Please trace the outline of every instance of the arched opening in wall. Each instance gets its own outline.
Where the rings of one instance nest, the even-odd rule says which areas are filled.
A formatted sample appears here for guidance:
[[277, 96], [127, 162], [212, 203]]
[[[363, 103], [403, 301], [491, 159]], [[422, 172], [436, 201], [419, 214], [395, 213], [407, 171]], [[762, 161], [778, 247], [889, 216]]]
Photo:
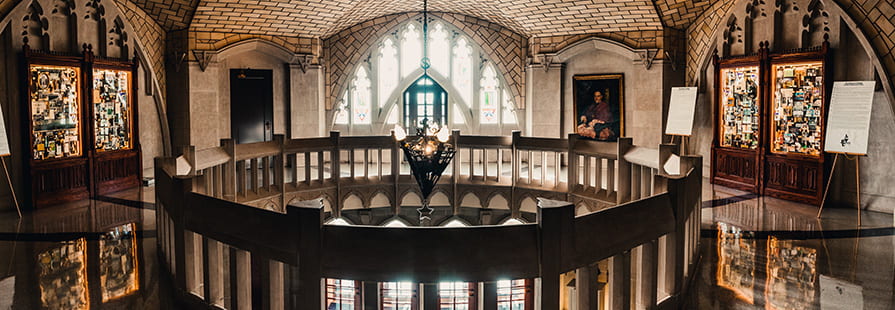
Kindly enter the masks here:
[[531, 198], [531, 197], [527, 197], [522, 200], [520, 211], [522, 212], [537, 213], [537, 204], [534, 199]]
[[481, 203], [479, 199], [476, 195], [472, 193], [469, 193], [464, 196], [463, 197], [461, 203], [461, 207], [467, 207], [480, 208], [482, 207]]
[[342, 206], [342, 210], [352, 210], [363, 209], [363, 203], [361, 199], [357, 195], [351, 194], [344, 201]]
[[494, 209], [509, 210], [510, 208], [507, 200], [500, 194], [495, 194], [490, 200], [488, 204], [488, 208], [490, 209]]
[[[516, 90], [508, 85], [498, 65], [488, 59], [489, 55], [460, 29], [447, 22], [436, 18], [430, 25], [429, 42], [429, 56], [432, 65], [426, 72], [419, 66], [422, 55], [422, 43], [421, 24], [417, 19], [406, 22], [376, 41], [359, 59], [369, 59], [358, 63], [352, 75], [344, 77], [341, 89], [333, 89], [338, 99], [333, 106], [332, 129], [347, 132], [351, 135], [386, 134], [396, 123], [401, 122], [406, 128], [413, 128], [427, 116], [429, 121], [471, 134], [506, 135], [521, 128], [519, 124], [522, 120], [516, 112]], [[357, 84], [368, 80], [369, 88], [360, 92], [356, 91]], [[425, 88], [441, 88], [436, 91], [418, 90]], [[360, 69], [366, 73], [363, 77], [356, 74]], [[420, 94], [433, 93], [429, 97]]]
[[387, 196], [383, 193], [379, 192], [371, 199], [370, 206], [368, 207], [373, 208], [390, 207], [391, 205], [390, 201]]
[[441, 224], [438, 226], [445, 227], [466, 227], [473, 226], [469, 224], [469, 223], [462, 219], [457, 217], [452, 217], [445, 221]]
[[324, 224], [328, 225], [341, 226], [348, 226], [353, 225], [351, 222], [344, 218], [340, 217], [341, 218], [333, 218], [329, 220], [324, 222]]
[[402, 198], [400, 206], [421, 206], [422, 204], [422, 200], [418, 194], [414, 192], [409, 192]]
[[388, 227], [407, 227], [411, 226], [408, 222], [403, 219], [399, 217], [395, 217], [393, 218], [388, 220], [384, 222], [381, 226]]
[[451, 206], [450, 200], [446, 194], [443, 192], [440, 191], [433, 193], [430, 199], [430, 206]]

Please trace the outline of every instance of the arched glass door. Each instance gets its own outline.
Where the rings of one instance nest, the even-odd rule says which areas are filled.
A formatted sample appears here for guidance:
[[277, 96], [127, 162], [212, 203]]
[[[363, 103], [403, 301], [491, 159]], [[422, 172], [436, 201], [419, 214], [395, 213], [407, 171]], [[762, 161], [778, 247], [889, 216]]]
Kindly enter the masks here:
[[405, 128], [416, 128], [422, 126], [423, 120], [428, 119], [429, 126], [436, 122], [440, 126], [447, 124], [447, 114], [448, 116], [447, 103], [448, 95], [445, 89], [427, 75], [424, 75], [411, 84], [404, 93], [404, 124]]

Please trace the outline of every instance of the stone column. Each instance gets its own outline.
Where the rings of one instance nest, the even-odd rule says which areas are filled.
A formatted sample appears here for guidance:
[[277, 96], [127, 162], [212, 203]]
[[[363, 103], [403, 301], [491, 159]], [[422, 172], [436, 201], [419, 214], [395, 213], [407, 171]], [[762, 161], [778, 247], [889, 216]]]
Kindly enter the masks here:
[[525, 136], [534, 137], [561, 138], [564, 134], [561, 129], [563, 118], [563, 86], [562, 75], [564, 64], [531, 64], [526, 67], [526, 107]]
[[559, 310], [561, 284], [560, 277], [566, 259], [564, 251], [572, 251], [571, 239], [573, 233], [574, 205], [568, 202], [538, 198], [538, 224], [541, 235], [541, 251], [540, 255], [541, 261], [540, 269], [541, 283], [540, 291], [541, 301], [541, 310]]
[[324, 101], [324, 71], [321, 65], [308, 65], [303, 68], [297, 64], [289, 64], [290, 96], [290, 102], [291, 138], [298, 138], [317, 137], [324, 136], [326, 132], [325, 112]]
[[288, 309], [321, 309], [321, 283], [322, 278], [321, 263], [321, 243], [323, 219], [323, 202], [321, 198], [316, 200], [302, 201], [290, 203], [286, 210], [291, 222], [295, 224], [291, 232], [297, 241], [298, 259], [299, 264], [297, 273], [291, 273], [291, 295], [289, 299], [292, 303]]

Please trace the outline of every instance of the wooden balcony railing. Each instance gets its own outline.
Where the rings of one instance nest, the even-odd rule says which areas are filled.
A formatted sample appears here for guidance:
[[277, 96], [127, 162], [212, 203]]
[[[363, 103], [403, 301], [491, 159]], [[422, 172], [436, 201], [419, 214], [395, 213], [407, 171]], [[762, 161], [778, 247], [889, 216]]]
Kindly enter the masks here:
[[[392, 208], [400, 208], [400, 193], [416, 187], [392, 137], [340, 137], [337, 132], [326, 138], [285, 140], [278, 136], [274, 141], [240, 145], [224, 139], [220, 147], [203, 150], [186, 149], [182, 158], [158, 158], [156, 164], [159, 247], [165, 265], [175, 280], [183, 301], [192, 306], [232, 309], [321, 309], [322, 277], [384, 282], [407, 277], [426, 284], [441, 280], [483, 282], [509, 278], [541, 279], [538, 291], [541, 310], [559, 309], [560, 274], [579, 269], [583, 275], [598, 261], [609, 264], [605, 303], [597, 307], [597, 299], [584, 293], [578, 296], [578, 307], [621, 309], [674, 309], [679, 307], [696, 259], [699, 232], [702, 177], [701, 157], [676, 155], [677, 145], [662, 145], [655, 149], [633, 146], [627, 137], [611, 143], [575, 139], [523, 138], [517, 133], [509, 137], [463, 136], [454, 131], [453, 139], [459, 155], [438, 187], [458, 204], [463, 191], [479, 188], [510, 192], [512, 212], [519, 212], [521, 196], [551, 197], [537, 201], [537, 223], [508, 226], [477, 226], [460, 228], [349, 226], [323, 225], [327, 217], [338, 217], [345, 193], [368, 189], [392, 191]], [[581, 290], [592, 290], [594, 281], [580, 279]]]

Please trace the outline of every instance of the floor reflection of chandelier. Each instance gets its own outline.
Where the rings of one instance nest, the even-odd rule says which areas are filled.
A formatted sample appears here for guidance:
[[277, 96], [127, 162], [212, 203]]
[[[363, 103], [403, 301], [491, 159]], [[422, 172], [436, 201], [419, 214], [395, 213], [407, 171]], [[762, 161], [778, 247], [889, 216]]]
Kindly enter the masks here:
[[429, 225], [430, 215], [433, 209], [429, 208], [429, 197], [442, 174], [451, 161], [455, 153], [455, 147], [449, 143], [450, 136], [449, 129], [445, 127], [429, 126], [428, 121], [424, 119], [421, 127], [417, 129], [417, 136], [408, 138], [403, 128], [398, 125], [395, 126], [395, 139], [399, 142], [422, 194], [422, 207], [418, 209], [420, 216], [421, 225]]
[[[424, 226], [429, 225], [431, 220], [430, 216], [433, 210], [429, 206], [429, 197], [442, 174], [451, 161], [455, 153], [455, 147], [449, 143], [450, 135], [449, 130], [446, 126], [430, 125], [427, 117], [422, 119], [420, 126], [417, 130], [417, 136], [408, 140], [407, 134], [401, 126], [395, 125], [395, 139], [399, 142], [422, 194], [422, 207], [418, 209], [420, 216], [420, 224]], [[424, 72], [424, 76], [428, 76], [427, 71], [430, 66], [428, 55], [428, 10], [427, 0], [423, 1], [423, 57], [420, 64]], [[429, 104], [423, 105], [427, 116]]]

